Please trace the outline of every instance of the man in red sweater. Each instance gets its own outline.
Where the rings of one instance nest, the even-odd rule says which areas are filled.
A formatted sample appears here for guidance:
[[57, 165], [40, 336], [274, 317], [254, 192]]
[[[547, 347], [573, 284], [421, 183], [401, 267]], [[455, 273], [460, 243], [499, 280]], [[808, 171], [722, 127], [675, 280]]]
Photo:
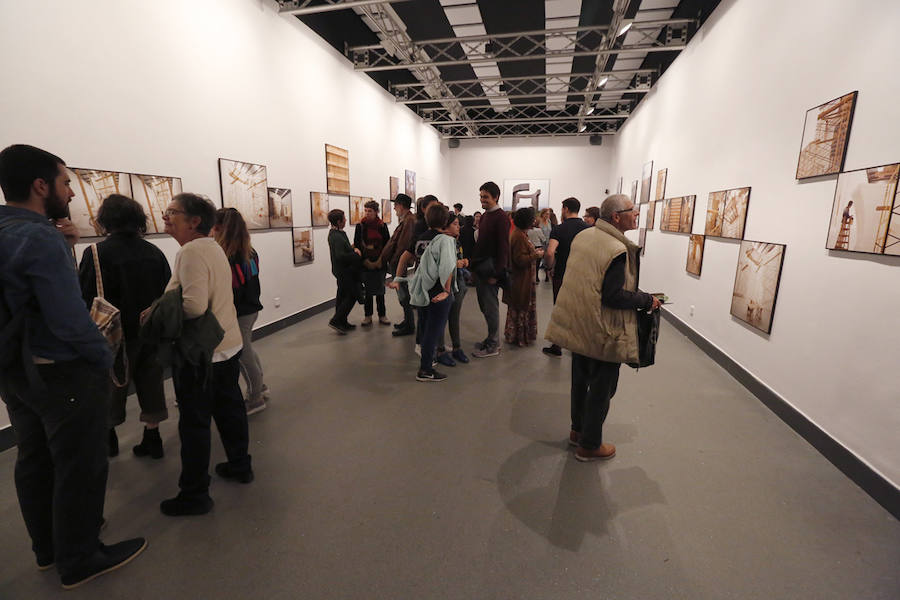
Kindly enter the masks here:
[[498, 292], [501, 285], [506, 285], [507, 270], [509, 258], [509, 238], [510, 220], [498, 204], [500, 189], [496, 183], [488, 181], [479, 188], [480, 199], [484, 212], [481, 218], [472, 260], [479, 306], [487, 322], [488, 334], [484, 341], [476, 344], [476, 350], [472, 355], [479, 358], [496, 356], [500, 354], [499, 333], [499, 303]]

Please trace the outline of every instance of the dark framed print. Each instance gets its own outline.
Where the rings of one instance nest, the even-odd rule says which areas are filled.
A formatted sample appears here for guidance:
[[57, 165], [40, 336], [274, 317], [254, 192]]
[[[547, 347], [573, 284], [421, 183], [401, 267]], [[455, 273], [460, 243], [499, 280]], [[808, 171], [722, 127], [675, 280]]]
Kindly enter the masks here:
[[333, 194], [348, 195], [350, 192], [349, 181], [349, 154], [347, 150], [329, 144], [325, 144], [326, 160], [326, 189], [329, 194]]
[[414, 204], [416, 201], [416, 171], [406, 170], [405, 173], [405, 192], [412, 200]]
[[746, 226], [747, 214], [751, 189], [750, 186], [712, 192], [709, 195], [705, 226], [705, 236], [712, 237], [734, 239], [743, 239]]
[[646, 234], [647, 228], [639, 228], [639, 239], [638, 244], [640, 248], [640, 253], [643, 257], [645, 251], [646, 239]]
[[705, 235], [695, 234], [691, 234], [689, 240], [686, 267], [686, 271], [697, 276], [701, 275], [705, 239]]
[[381, 217], [382, 221], [386, 224], [391, 224], [393, 215], [393, 202], [389, 199], [381, 199]]
[[227, 208], [236, 208], [244, 219], [249, 230], [269, 229], [269, 214], [267, 176], [267, 168], [263, 165], [228, 159], [219, 158], [220, 189], [222, 197], [222, 207]]
[[741, 242], [731, 304], [731, 314], [736, 318], [767, 334], [771, 333], [774, 311], [778, 293], [786, 246], [779, 244], [745, 240]]
[[692, 229], [694, 208], [696, 197], [695, 195], [681, 197], [671, 198], [663, 200], [663, 205], [660, 228], [661, 231], [685, 233], [691, 233]]
[[389, 176], [389, 199], [394, 200], [399, 192], [399, 177]]
[[349, 208], [348, 223], [350, 225], [355, 225], [361, 222], [365, 216], [364, 209], [364, 204], [371, 199], [369, 198], [350, 195], [349, 200], [350, 204]]
[[640, 194], [640, 205], [650, 201], [653, 166], [653, 160], [643, 165]]
[[329, 226], [327, 215], [330, 209], [329, 204], [329, 194], [320, 192], [310, 192], [311, 227], [325, 227]]
[[293, 259], [294, 265], [301, 265], [310, 263], [314, 261], [313, 229], [310, 227], [304, 227], [300, 228], [292, 228], [292, 239]]
[[839, 173], [837, 181], [826, 244], [826, 249], [873, 254], [900, 255], [900, 190], [897, 185], [900, 174], [900, 163], [897, 163]]
[[268, 207], [270, 228], [274, 229], [289, 228], [293, 227], [293, 217], [292, 194], [290, 189], [282, 188], [268, 188]]
[[646, 224], [646, 229], [653, 230], [655, 225], [655, 220], [656, 206], [659, 201], [652, 201], [648, 203], [648, 208]]
[[849, 139], [850, 130], [858, 93], [854, 91], [808, 110], [805, 119], [800, 152], [796, 174], [798, 180], [837, 173], [843, 170], [844, 162]]
[[657, 174], [657, 180], [655, 200], [658, 201], [664, 199], [665, 195], [665, 191], [667, 178], [667, 169], [660, 169]]
[[638, 204], [638, 198], [637, 196], [638, 192], [638, 188], [639, 180], [633, 180], [631, 188], [631, 198], [632, 202], [636, 205]]
[[78, 230], [80, 238], [95, 238], [104, 236], [105, 232], [96, 219], [98, 211], [103, 200], [111, 194], [121, 194], [132, 198], [132, 182], [130, 173], [122, 172], [66, 167], [70, 181], [70, 186], [74, 194], [68, 206], [71, 220]]
[[164, 233], [164, 223], [162, 218], [168, 205], [174, 197], [183, 192], [182, 178], [140, 174], [130, 174], [131, 188], [134, 200], [141, 204], [147, 215], [147, 234], [159, 234]]

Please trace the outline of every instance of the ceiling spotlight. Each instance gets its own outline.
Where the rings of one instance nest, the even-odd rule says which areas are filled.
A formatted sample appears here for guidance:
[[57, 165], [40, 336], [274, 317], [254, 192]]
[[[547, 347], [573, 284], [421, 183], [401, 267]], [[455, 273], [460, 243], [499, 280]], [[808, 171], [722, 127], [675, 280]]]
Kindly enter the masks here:
[[605, 77], [597, 84], [597, 88], [603, 87], [608, 81], [609, 79], [608, 75], [607, 77]]
[[579, 127], [578, 132], [580, 133], [584, 132], [586, 130], [587, 126], [586, 124], [583, 124]]
[[628, 21], [619, 31], [617, 37], [623, 35], [632, 27], [633, 23], [632, 21]]
[[585, 114], [588, 115], [588, 116], [593, 114], [595, 110], [595, 108], [596, 107], [593, 106], [589, 107]]

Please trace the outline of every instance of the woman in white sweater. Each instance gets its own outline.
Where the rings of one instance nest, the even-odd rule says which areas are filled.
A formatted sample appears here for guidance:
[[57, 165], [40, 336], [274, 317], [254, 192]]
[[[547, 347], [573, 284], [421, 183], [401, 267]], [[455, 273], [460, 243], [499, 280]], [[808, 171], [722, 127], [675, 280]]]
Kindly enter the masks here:
[[222, 477], [248, 484], [254, 477], [248, 452], [249, 434], [245, 407], [238, 381], [242, 340], [233, 299], [230, 266], [222, 248], [209, 234], [214, 222], [215, 208], [209, 200], [196, 194], [184, 193], [174, 197], [164, 214], [165, 230], [182, 246], [176, 257], [167, 291], [180, 286], [182, 292], [184, 319], [198, 318], [210, 310], [224, 331], [224, 338], [214, 351], [210, 373], [189, 363], [173, 370], [173, 381], [179, 405], [179, 434], [181, 442], [182, 472], [179, 481], [180, 492], [177, 496], [161, 503], [161, 511], [168, 516], [205, 514], [213, 507], [213, 501], [209, 494], [209, 469], [211, 434], [211, 417], [215, 420], [228, 461], [217, 465], [215, 471]]

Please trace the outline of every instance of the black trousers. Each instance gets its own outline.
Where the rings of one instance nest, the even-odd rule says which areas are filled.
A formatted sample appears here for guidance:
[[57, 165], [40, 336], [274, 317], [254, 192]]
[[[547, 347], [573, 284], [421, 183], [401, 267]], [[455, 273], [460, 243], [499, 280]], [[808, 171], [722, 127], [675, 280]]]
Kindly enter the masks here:
[[60, 574], [68, 573], [84, 558], [94, 553], [99, 547], [98, 533], [102, 518], [108, 471], [107, 444], [107, 415], [110, 389], [109, 372], [81, 360], [36, 366], [47, 388], [42, 394], [15, 383], [5, 382], [0, 390], [18, 441], [15, 481], [20, 508], [38, 560], [44, 564], [55, 560]]
[[598, 448], [602, 442], [602, 428], [610, 407], [610, 402], [616, 391], [621, 363], [604, 362], [572, 352], [571, 408], [571, 429], [580, 433], [580, 447], [592, 450]]
[[[125, 341], [125, 353], [128, 360], [130, 381], [134, 383], [139, 405], [141, 409], [140, 421], [147, 423], [158, 423], [168, 418], [163, 379], [164, 375], [163, 369], [157, 360], [158, 346], [136, 338]], [[109, 413], [109, 426], [114, 427], [126, 421], [126, 402], [130, 385], [119, 387], [113, 385]], [[117, 376], [121, 376], [124, 370], [121, 365], [116, 365]]]
[[182, 470], [179, 482], [182, 495], [202, 498], [208, 495], [210, 477], [208, 473], [211, 449], [211, 419], [214, 419], [228, 460], [235, 473], [251, 469], [251, 458], [248, 453], [249, 437], [246, 410], [238, 380], [240, 353], [225, 361], [212, 363], [210, 375], [206, 379], [202, 370], [189, 364], [173, 371], [173, 382], [179, 405], [179, 435], [181, 443]]
[[410, 296], [407, 282], [401, 282], [398, 284], [397, 295], [398, 301], [403, 311], [404, 315], [403, 322], [408, 330], [416, 327], [415, 311], [410, 302]]
[[358, 299], [358, 283], [350, 279], [343, 279], [338, 279], [335, 301], [335, 313], [332, 321], [337, 324], [346, 324], [348, 316]]

